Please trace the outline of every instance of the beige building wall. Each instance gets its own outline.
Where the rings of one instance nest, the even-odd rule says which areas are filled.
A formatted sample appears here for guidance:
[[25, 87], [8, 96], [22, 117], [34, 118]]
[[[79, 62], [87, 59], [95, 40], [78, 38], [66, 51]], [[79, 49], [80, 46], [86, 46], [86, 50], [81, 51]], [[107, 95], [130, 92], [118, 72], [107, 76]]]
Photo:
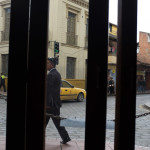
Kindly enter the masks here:
[[5, 10], [4, 12], [5, 8], [10, 8], [10, 0], [0, 0], [0, 74], [2, 71], [2, 55], [4, 54], [8, 54], [9, 42], [7, 41], [2, 41], [2, 33], [4, 30], [5, 15]]
[[[86, 2], [82, 0], [51, 0], [50, 6], [49, 25], [49, 40], [50, 42], [48, 52], [48, 56], [53, 58], [54, 54], [54, 41], [60, 42], [59, 43], [59, 50], [60, 48], [59, 55], [59, 64], [57, 67], [58, 71], [62, 74], [62, 78], [66, 78], [67, 64], [67, 57], [71, 57], [76, 58], [75, 74], [75, 78], [78, 79], [85, 79], [86, 62], [87, 56], [87, 49], [85, 49], [85, 45], [86, 27], [86, 20], [88, 17], [88, 4], [87, 0]], [[78, 42], [77, 46], [71, 46], [66, 44], [67, 26], [68, 12], [71, 12], [76, 14], [77, 15], [76, 26], [76, 34], [78, 37], [77, 44]]]
[[[48, 55], [50, 57], [54, 57], [54, 41], [60, 42], [59, 43], [60, 50], [59, 57], [59, 64], [57, 67], [58, 71], [62, 74], [62, 78], [66, 78], [66, 73], [67, 67], [66, 69], [67, 63], [67, 57], [71, 57], [76, 58], [75, 73], [75, 79], [85, 79], [86, 75], [85, 72], [86, 68], [87, 50], [85, 47], [86, 26], [86, 20], [88, 17], [88, 1], [84, 0], [52, 0], [50, 1], [49, 22], [49, 31], [48, 36], [49, 34]], [[8, 54], [8, 41], [2, 41], [1, 36], [2, 31], [4, 31], [4, 27], [5, 17], [4, 13], [5, 13], [4, 9], [7, 7], [10, 7], [10, 0], [0, 0], [0, 73], [2, 69], [2, 62], [1, 55], [4, 54]], [[76, 26], [76, 34], [78, 37], [77, 46], [71, 46], [66, 44], [67, 27], [68, 11], [75, 13], [77, 15]]]

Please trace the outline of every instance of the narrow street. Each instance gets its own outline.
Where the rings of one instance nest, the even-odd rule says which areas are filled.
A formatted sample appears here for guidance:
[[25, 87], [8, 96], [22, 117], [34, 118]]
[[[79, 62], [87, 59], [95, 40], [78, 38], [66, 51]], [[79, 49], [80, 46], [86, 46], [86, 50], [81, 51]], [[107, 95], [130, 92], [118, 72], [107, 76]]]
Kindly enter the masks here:
[[[135, 145], [147, 147], [150, 147], [150, 115], [142, 117], [136, 119], [136, 130], [135, 141]], [[82, 101], [84, 102], [68, 101], [63, 101], [61, 111], [61, 115], [62, 117], [73, 118], [80, 118], [84, 119], [85, 115], [85, 112], [86, 100]], [[6, 135], [6, 103], [7, 103], [4, 99], [0, 99], [0, 136], [5, 137]], [[150, 94], [146, 94], [144, 95], [137, 95], [136, 112], [137, 116], [139, 114], [146, 113], [149, 111], [141, 106], [145, 104], [149, 102], [150, 102]], [[68, 131], [71, 138], [71, 139], [82, 140], [84, 139], [85, 128], [80, 128], [66, 127], [66, 128]], [[115, 113], [115, 96], [108, 96], [107, 107], [107, 120], [111, 120], [114, 119]], [[52, 122], [53, 121], [50, 121], [46, 129], [46, 138], [49, 139], [60, 139], [60, 137], [57, 131]], [[112, 129], [107, 129], [106, 132], [106, 141], [113, 142], [114, 138], [114, 130]]]

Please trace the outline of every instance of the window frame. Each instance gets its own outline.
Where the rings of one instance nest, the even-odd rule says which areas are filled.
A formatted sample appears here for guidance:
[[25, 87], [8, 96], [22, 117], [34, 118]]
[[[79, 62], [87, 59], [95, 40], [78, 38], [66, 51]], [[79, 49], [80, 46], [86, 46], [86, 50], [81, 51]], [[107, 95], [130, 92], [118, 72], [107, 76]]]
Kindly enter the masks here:
[[[31, 5], [33, 14], [37, 14], [37, 8], [41, 8], [41, 4], [43, 4], [41, 18], [37, 15], [33, 15], [31, 20], [32, 30], [30, 30], [31, 39], [35, 42], [30, 42], [30, 57], [29, 66], [27, 65], [28, 35], [28, 27], [27, 29], [28, 21], [29, 6], [26, 0], [11, 1], [13, 10], [11, 13], [10, 38], [9, 69], [8, 90], [9, 90], [7, 102], [7, 124], [6, 147], [7, 150], [15, 149], [16, 150], [24, 149], [29, 150], [29, 149], [44, 150], [44, 133], [43, 120], [45, 116], [43, 101], [45, 98], [45, 82], [46, 72], [45, 68], [46, 64], [46, 48], [48, 43], [45, 38], [47, 31], [47, 11], [48, 1], [39, 0], [33, 1], [33, 5]], [[89, 7], [89, 19], [90, 17], [89, 26], [89, 38], [88, 65], [87, 92], [86, 115], [85, 146], [85, 149], [105, 149], [106, 112], [107, 73], [108, 31], [108, 0], [91, 0]], [[119, 19], [118, 30], [119, 41], [117, 51], [119, 66], [117, 63], [118, 71], [118, 79], [117, 86], [118, 90], [117, 95], [115, 137], [115, 150], [134, 149], [135, 133], [135, 108], [136, 86], [136, 61], [136, 47], [137, 13], [137, 0], [120, 0], [118, 4], [119, 12], [118, 21]], [[18, 126], [18, 117], [14, 117], [18, 111], [22, 115], [19, 119], [19, 129]], [[17, 14], [22, 13], [23, 14], [21, 19], [26, 23], [20, 23], [20, 19]], [[41, 85], [35, 86], [39, 79], [44, 79]], [[18, 80], [13, 81], [17, 73], [21, 73], [23, 76], [18, 76]], [[42, 68], [41, 74], [39, 74], [39, 65], [44, 64]], [[101, 121], [99, 122], [93, 123], [93, 121], [100, 117]], [[22, 66], [24, 69], [19, 70], [20, 66], [18, 62], [22, 62]], [[37, 44], [41, 43], [42, 48], [40, 50]], [[37, 35], [37, 30], [41, 33], [42, 37]], [[101, 48], [101, 55], [94, 55], [98, 53]], [[100, 22], [97, 22], [97, 18], [104, 21]], [[26, 111], [26, 102], [28, 102], [28, 108]], [[30, 83], [31, 87], [27, 86], [26, 83]], [[16, 144], [16, 138], [13, 136], [19, 137]], [[38, 22], [40, 26], [34, 26]], [[27, 120], [28, 126], [24, 125]], [[35, 70], [38, 72], [35, 77]], [[102, 44], [97, 44], [100, 40]], [[94, 103], [90, 100], [94, 98]], [[33, 40], [35, 39], [40, 41], [38, 42]], [[38, 55], [35, 56], [35, 50]], [[36, 93], [41, 94], [39, 97]], [[130, 22], [130, 24], [126, 24], [126, 22]], [[18, 93], [16, 96], [16, 88]], [[127, 107], [129, 111], [125, 111]], [[128, 56], [128, 61], [125, 60]], [[38, 117], [35, 117], [35, 112]], [[92, 138], [98, 136], [99, 138]], [[34, 66], [35, 62], [38, 63]], [[130, 48], [128, 45], [130, 42]], [[94, 48], [94, 54], [92, 53]], [[125, 66], [131, 66], [129, 68]], [[27, 116], [29, 118], [25, 120]], [[128, 121], [128, 127], [126, 124]], [[100, 138], [101, 142], [98, 142]], [[22, 27], [24, 27], [22, 31]]]
[[[69, 12], [75, 14], [76, 14], [75, 30], [75, 40], [74, 44], [69, 44], [66, 37], [66, 44], [69, 45], [74, 46], [78, 46], [78, 24], [80, 21], [81, 13], [81, 9], [72, 5], [71, 5], [67, 3], [66, 6], [66, 13], [67, 25], [68, 27], [68, 16]], [[66, 36], [68, 33], [67, 31]]]
[[[66, 64], [66, 78], [69, 79], [75, 79], [76, 77], [76, 63], [77, 59], [75, 57], [71, 57], [70, 56], [66, 57], [67, 59], [66, 58], [67, 63]], [[74, 72], [73, 76], [71, 75], [72, 76], [69, 75], [68, 77], [69, 71], [68, 73], [68, 68], [71, 68], [69, 67], [68, 66], [68, 62], [69, 58], [70, 60], [73, 59], [74, 61], [74, 67], [73, 74]], [[72, 62], [71, 60], [70, 62]]]

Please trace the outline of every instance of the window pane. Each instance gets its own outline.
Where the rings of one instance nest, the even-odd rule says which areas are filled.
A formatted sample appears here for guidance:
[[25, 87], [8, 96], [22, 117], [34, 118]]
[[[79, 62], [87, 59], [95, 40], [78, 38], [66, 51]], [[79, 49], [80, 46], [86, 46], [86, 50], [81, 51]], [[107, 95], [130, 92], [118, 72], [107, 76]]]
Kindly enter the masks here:
[[62, 81], [62, 87], [67, 87], [71, 88], [71, 85], [64, 81]]
[[5, 23], [4, 27], [4, 31], [1, 33], [3, 33], [2, 37], [2, 41], [8, 41], [9, 39], [9, 34], [10, 20], [10, 8], [5, 8], [7, 9], [4, 9], [5, 16], [4, 19], [4, 25]]
[[74, 79], [75, 77], [75, 70], [76, 62], [76, 58], [67, 57], [67, 78], [70, 79]]

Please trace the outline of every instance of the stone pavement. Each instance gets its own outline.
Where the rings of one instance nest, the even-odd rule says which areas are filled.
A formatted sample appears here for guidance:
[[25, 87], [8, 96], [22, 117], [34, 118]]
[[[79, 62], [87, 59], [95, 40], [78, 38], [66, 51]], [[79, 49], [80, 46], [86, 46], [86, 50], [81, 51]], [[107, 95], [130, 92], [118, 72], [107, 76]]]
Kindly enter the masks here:
[[[45, 150], [84, 150], [84, 141], [82, 140], [73, 140], [71, 141], [67, 144], [66, 145], [60, 144], [60, 141], [55, 139], [47, 139], [45, 142]], [[0, 150], [5, 150], [5, 137], [1, 137], [0, 135]], [[17, 143], [16, 144], [17, 146]]]
[[150, 102], [149, 102], [145, 104], [146, 106], [150, 108]]
[[[146, 147], [150, 147], [150, 115], [146, 115], [148, 116], [141, 117], [136, 119], [136, 124], [135, 141], [135, 145]], [[150, 110], [143, 108], [143, 105], [148, 104], [146, 103], [150, 102], [150, 94], [141, 94], [136, 96], [136, 115], [137, 115], [149, 112]], [[115, 100], [114, 102], [115, 97], [113, 96], [108, 98], [107, 107], [107, 119], [110, 120], [114, 119], [115, 115]], [[106, 130], [106, 140], [109, 141], [113, 142], [114, 140], [114, 130]]]
[[[60, 141], [55, 139], [47, 139], [45, 143], [45, 150], [84, 150], [84, 140], [73, 140], [71, 141], [67, 144], [66, 145], [60, 144]], [[106, 141], [106, 145], [105, 150], [113, 150], [114, 148], [114, 144], [115, 143]], [[5, 150], [5, 137], [0, 137], [0, 150]], [[150, 150], [150, 148], [146, 147], [139, 146], [135, 146], [135, 150]]]
[[[56, 150], [84, 150], [84, 136], [81, 140], [81, 137], [78, 138], [78, 134], [76, 139], [72, 138], [72, 141], [70, 142], [66, 145], [61, 145], [60, 143], [60, 139], [58, 138], [57, 137], [52, 139], [49, 135], [52, 135], [51, 132], [48, 131], [49, 129], [46, 130], [49, 132], [47, 132], [48, 134], [46, 137], [45, 150], [51, 150], [49, 149]], [[150, 132], [147, 130], [150, 128], [144, 128], [149, 126], [149, 116], [148, 116], [145, 118], [137, 119], [137, 123], [138, 122], [143, 122], [143, 124], [138, 125], [138, 123], [137, 124], [137, 131], [136, 138], [143, 140], [149, 140], [145, 134], [146, 132], [149, 137]], [[113, 150], [114, 148], [113, 142], [114, 130], [107, 130], [108, 135], [106, 135], [106, 150]], [[2, 127], [0, 132], [3, 134], [0, 134], [0, 150], [5, 150], [5, 135], [4, 135], [2, 130], [6, 130], [2, 126], [6, 120], [4, 117], [3, 113], [2, 115], [1, 122], [0, 121], [0, 126]], [[108, 109], [109, 107], [107, 117], [109, 119], [113, 119], [114, 116], [111, 114], [114, 114], [114, 108], [112, 107], [112, 103], [108, 105]], [[0, 94], [0, 99], [1, 99], [2, 103], [0, 104], [4, 105], [3, 109], [5, 107], [6, 103], [3, 99], [2, 101], [3, 97], [4, 99], [7, 95], [8, 94], [1, 91]], [[139, 146], [135, 145], [135, 150], [150, 150], [150, 147], [143, 146]], [[138, 106], [137, 108], [137, 112], [140, 113], [141, 113], [141, 109]], [[143, 104], [149, 105], [149, 102], [142, 100], [142, 101], [147, 103], [145, 103]], [[147, 123], [145, 126], [144, 122], [147, 121]], [[140, 104], [138, 101], [137, 105], [139, 106]], [[1, 110], [1, 113], [5, 112], [3, 111], [5, 110]], [[139, 96], [136, 98], [138, 99], [141, 97]], [[112, 98], [112, 102], [115, 101]], [[71, 133], [74, 134], [76, 134], [76, 132]], [[149, 99], [149, 96], [146, 98]], [[145, 111], [142, 110], [144, 113]], [[111, 99], [108, 100], [111, 101]], [[144, 132], [144, 133], [141, 132], [145, 131]], [[79, 104], [81, 105], [81, 103]], [[75, 107], [74, 109], [76, 109]], [[82, 108], [78, 108], [80, 109]], [[84, 109], [83, 111], [85, 111]], [[136, 141], [138, 142], [140, 141]], [[68, 107], [68, 104], [67, 105]]]
[[1, 99], [5, 97], [7, 97], [7, 92], [1, 91], [0, 89], [0, 97]]

